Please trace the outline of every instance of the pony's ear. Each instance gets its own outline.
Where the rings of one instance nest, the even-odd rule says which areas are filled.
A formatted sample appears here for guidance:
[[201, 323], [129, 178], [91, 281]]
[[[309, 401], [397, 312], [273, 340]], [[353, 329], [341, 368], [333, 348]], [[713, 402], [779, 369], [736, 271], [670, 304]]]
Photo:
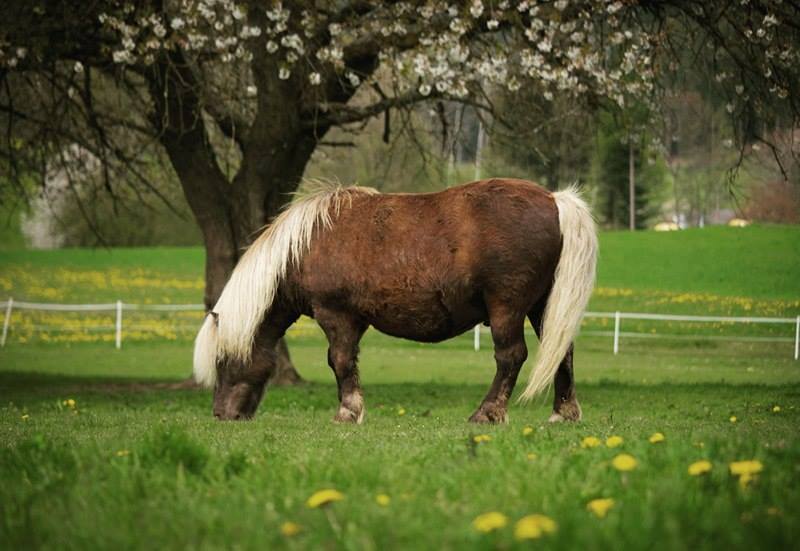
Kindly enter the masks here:
[[213, 311], [210, 311], [209, 314], [213, 316], [215, 325], [216, 326], [218, 327], [219, 323], [219, 314]]

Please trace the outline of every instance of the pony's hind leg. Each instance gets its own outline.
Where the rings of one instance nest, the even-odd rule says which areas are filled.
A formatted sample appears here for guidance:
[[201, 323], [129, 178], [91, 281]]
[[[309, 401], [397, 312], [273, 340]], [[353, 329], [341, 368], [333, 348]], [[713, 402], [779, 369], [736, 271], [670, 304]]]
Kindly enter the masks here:
[[582, 415], [582, 411], [576, 396], [574, 381], [573, 366], [573, 347], [571, 344], [569, 349], [559, 367], [555, 377], [555, 390], [553, 412], [549, 419], [550, 422], [570, 421], [579, 421]]
[[494, 380], [486, 396], [476, 412], [470, 417], [469, 421], [477, 423], [498, 423], [507, 421], [507, 412], [508, 402], [516, 382], [521, 367], [527, 357], [527, 349], [524, 338], [524, 316], [507, 308], [490, 309], [489, 315], [497, 368]]
[[361, 337], [366, 329], [365, 325], [347, 314], [315, 307], [314, 313], [315, 318], [325, 333], [329, 342], [328, 363], [336, 377], [338, 388], [339, 408], [333, 420], [337, 422], [348, 422], [360, 424], [363, 420], [365, 412], [363, 397], [361, 390], [357, 365], [358, 345]]
[[[553, 407], [553, 412], [549, 418], [549, 422], [574, 421], [579, 421], [582, 415], [582, 411], [576, 395], [573, 368], [573, 345], [570, 345], [569, 349], [559, 365], [554, 382], [555, 391]], [[538, 336], [541, 334], [543, 307], [539, 307], [530, 314], [529, 318]]]

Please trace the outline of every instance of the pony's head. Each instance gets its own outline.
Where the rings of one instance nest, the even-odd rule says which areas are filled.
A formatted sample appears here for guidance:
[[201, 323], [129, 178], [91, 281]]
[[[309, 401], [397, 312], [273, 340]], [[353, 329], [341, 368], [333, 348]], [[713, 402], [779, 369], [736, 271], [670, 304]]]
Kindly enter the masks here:
[[214, 388], [213, 413], [219, 420], [240, 420], [252, 418], [263, 396], [269, 373], [266, 367], [267, 363], [258, 361], [262, 354], [269, 351], [254, 350], [245, 360], [228, 354], [220, 354], [218, 342], [218, 317], [212, 312], [207, 317], [195, 341], [194, 358], [194, 375], [197, 382], [201, 385]]
[[216, 418], [222, 420], [246, 420], [252, 418], [264, 394], [267, 377], [267, 373], [262, 373], [247, 362], [236, 360], [224, 359], [216, 363], [217, 375], [214, 387], [213, 412]]

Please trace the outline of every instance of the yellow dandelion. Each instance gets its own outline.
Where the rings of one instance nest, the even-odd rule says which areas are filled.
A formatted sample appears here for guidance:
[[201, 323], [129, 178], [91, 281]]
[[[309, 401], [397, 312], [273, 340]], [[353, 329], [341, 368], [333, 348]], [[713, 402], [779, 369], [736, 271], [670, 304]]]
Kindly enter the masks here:
[[527, 436], [533, 433], [534, 431], [533, 427], [527, 426], [523, 428], [522, 433], [525, 436]]
[[387, 494], [383, 494], [380, 494], [376, 495], [375, 500], [377, 504], [383, 507], [389, 506], [391, 499]]
[[300, 532], [302, 528], [296, 523], [289, 521], [287, 521], [281, 524], [280, 529], [281, 534], [286, 537], [290, 537], [294, 536]]
[[544, 534], [550, 534], [557, 531], [557, 523], [547, 516], [539, 514], [532, 514], [521, 518], [515, 525], [514, 535], [516, 540], [537, 539]]
[[482, 434], [478, 435], [475, 435], [472, 440], [476, 443], [480, 443], [487, 442], [491, 441], [491, 436], [487, 434]]
[[406, 414], [406, 410], [402, 407], [401, 407], [397, 409], [397, 414], [398, 416], [402, 416]]
[[116, 452], [116, 456], [118, 457], [122, 457], [127, 456], [130, 454], [130, 451], [126, 449], [121, 449]]
[[610, 509], [614, 508], [615, 502], [613, 498], [598, 498], [588, 502], [586, 508], [598, 518], [605, 518]]
[[625, 472], [635, 470], [638, 464], [637, 460], [631, 455], [622, 453], [618, 455], [612, 460], [612, 464], [614, 468], [620, 471]]
[[652, 444], [661, 443], [665, 441], [665, 436], [662, 434], [664, 433], [656, 432], [649, 437], [649, 442]]
[[316, 508], [334, 502], [343, 500], [345, 496], [340, 492], [334, 489], [324, 489], [319, 491], [318, 491], [308, 498], [306, 505], [310, 508]]
[[622, 437], [616, 436], [611, 436], [607, 438], [605, 443], [607, 447], [612, 448], [618, 447], [618, 446], [622, 445], [624, 441]]
[[505, 527], [508, 522], [508, 518], [501, 513], [493, 511], [494, 512], [488, 512], [480, 515], [475, 518], [472, 523], [474, 528], [479, 532], [486, 533]]
[[76, 406], [76, 401], [73, 399], [67, 399], [62, 402], [63, 405], [73, 410]]
[[527, 453], [527, 455], [526, 456], [528, 460], [534, 460], [538, 457], [536, 453], [531, 453]]
[[747, 460], [743, 461], [732, 462], [729, 466], [731, 474], [739, 476], [745, 474], [755, 474], [760, 472], [763, 470], [763, 466], [761, 462], [757, 460]]
[[592, 448], [597, 447], [602, 443], [599, 439], [593, 436], [586, 436], [581, 442], [581, 448]]
[[740, 487], [745, 488], [754, 480], [755, 480], [755, 475], [751, 474], [742, 474], [739, 478], [739, 483]]
[[781, 411], [781, 407], [779, 405], [775, 405], [772, 409], [772, 412], [777, 413]]
[[735, 424], [738, 420], [736, 416], [731, 416], [729, 419], [730, 423], [734, 423]]
[[701, 460], [693, 463], [689, 465], [688, 470], [688, 474], [692, 476], [699, 476], [707, 473], [712, 470], [712, 463], [707, 460]]

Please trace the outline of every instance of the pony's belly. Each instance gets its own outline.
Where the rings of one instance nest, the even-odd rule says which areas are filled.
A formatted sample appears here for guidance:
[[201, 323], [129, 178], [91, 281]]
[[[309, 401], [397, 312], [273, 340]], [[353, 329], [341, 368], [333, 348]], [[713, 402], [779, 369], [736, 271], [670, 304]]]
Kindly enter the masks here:
[[396, 308], [387, 308], [375, 315], [367, 317], [370, 324], [381, 332], [391, 336], [422, 342], [439, 342], [460, 335], [486, 319], [486, 313], [479, 308], [466, 305], [456, 309], [445, 309], [441, 304], [427, 308], [412, 309]]
[[386, 324], [380, 323], [376, 323], [370, 324], [382, 333], [391, 336], [419, 342], [437, 343], [454, 337], [462, 334], [477, 323], [477, 321], [466, 327], [461, 327], [457, 328], [449, 327], [419, 329], [390, 323]]

